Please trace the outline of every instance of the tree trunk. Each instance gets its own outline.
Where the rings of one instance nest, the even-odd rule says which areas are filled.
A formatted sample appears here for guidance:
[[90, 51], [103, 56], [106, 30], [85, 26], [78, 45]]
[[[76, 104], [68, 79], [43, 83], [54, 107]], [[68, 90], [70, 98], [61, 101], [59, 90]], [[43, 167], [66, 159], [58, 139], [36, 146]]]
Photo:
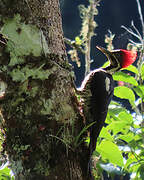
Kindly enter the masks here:
[[77, 99], [75, 94], [71, 68], [68, 63], [64, 44], [60, 13], [58, 0], [0, 0], [0, 26], [1, 30], [0, 49], [0, 86], [3, 87], [1, 94], [0, 105], [1, 109], [1, 127], [4, 140], [2, 154], [10, 161], [10, 166], [14, 173], [17, 180], [67, 180], [86, 180], [86, 176], [88, 160], [87, 156], [88, 152], [87, 148], [82, 140], [85, 134], [79, 135], [84, 126], [83, 117], [79, 114]]

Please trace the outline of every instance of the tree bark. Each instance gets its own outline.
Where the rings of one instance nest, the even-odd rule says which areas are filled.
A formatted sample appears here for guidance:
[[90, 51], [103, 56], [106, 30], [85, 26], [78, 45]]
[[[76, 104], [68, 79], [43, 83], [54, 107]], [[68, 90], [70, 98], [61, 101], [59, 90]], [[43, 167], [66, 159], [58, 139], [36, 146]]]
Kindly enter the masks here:
[[77, 99], [75, 93], [71, 67], [68, 63], [64, 44], [61, 19], [58, 0], [0, 0], [0, 23], [1, 33], [0, 50], [1, 54], [0, 59], [0, 87], [3, 83], [5, 94], [0, 100], [1, 114], [1, 127], [4, 140], [2, 154], [9, 160], [11, 169], [13, 170], [16, 180], [29, 180], [33, 179], [38, 180], [84, 180], [88, 179], [86, 176], [88, 160], [88, 151], [83, 141], [83, 137], [87, 134], [83, 133], [80, 137], [80, 133], [84, 126], [83, 118], [79, 113]]

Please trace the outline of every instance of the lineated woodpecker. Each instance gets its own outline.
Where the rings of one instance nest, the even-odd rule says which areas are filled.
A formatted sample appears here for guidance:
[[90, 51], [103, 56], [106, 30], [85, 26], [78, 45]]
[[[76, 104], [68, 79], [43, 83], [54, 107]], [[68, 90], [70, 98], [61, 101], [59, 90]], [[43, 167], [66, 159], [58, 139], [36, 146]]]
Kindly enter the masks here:
[[115, 50], [111, 51], [111, 52], [101, 47], [96, 46], [98, 49], [104, 53], [110, 62], [110, 65], [105, 68], [97, 69], [92, 71], [87, 75], [82, 83], [80, 88], [78, 88], [78, 93], [79, 91], [81, 95], [84, 102], [83, 103], [83, 113], [86, 121], [86, 125], [87, 124], [93, 123], [92, 124], [90, 128], [90, 138], [89, 151], [90, 159], [88, 167], [89, 174], [91, 175], [91, 158], [92, 154], [96, 147], [96, 145], [97, 139], [103, 126], [107, 115], [108, 107], [112, 98], [114, 89], [114, 81], [112, 77], [112, 74], [120, 69], [128, 67], [131, 64], [136, 60], [137, 54], [135, 51], [123, 50], [124, 49]]

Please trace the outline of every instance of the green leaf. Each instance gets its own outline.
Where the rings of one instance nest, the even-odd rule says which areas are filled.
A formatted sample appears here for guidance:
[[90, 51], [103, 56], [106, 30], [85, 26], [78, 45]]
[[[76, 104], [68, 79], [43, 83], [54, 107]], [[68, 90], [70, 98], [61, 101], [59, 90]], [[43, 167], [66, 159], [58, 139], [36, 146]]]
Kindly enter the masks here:
[[135, 142], [140, 140], [141, 139], [140, 135], [136, 134], [133, 139]]
[[[129, 171], [135, 173], [133, 172], [138, 172], [138, 170], [141, 164], [137, 162], [138, 163], [133, 163], [131, 166], [130, 164]], [[141, 179], [135, 179], [138, 180], [143, 180]]]
[[117, 107], [113, 108], [111, 106], [109, 110], [110, 114], [112, 113], [115, 114], [119, 114], [121, 112], [125, 112], [126, 110], [126, 109], [121, 107]]
[[0, 169], [0, 179], [3, 180], [10, 180], [11, 179], [10, 174], [10, 169], [7, 167], [3, 167], [5, 168]]
[[74, 145], [77, 146], [81, 143], [78, 143], [79, 140], [82, 134], [86, 132], [86, 130], [94, 124], [96, 123], [94, 122], [91, 123], [84, 127], [76, 137], [75, 140]]
[[141, 68], [141, 77], [143, 81], [144, 79], [144, 63]]
[[119, 114], [119, 113], [124, 111], [125, 113], [126, 111], [127, 110], [123, 107], [122, 106], [122, 105], [114, 101], [111, 101], [110, 105], [109, 106], [109, 111], [108, 111], [112, 117], [114, 114], [114, 116]]
[[77, 45], [81, 45], [82, 44], [82, 40], [77, 36], [76, 38], [75, 36], [75, 42]]
[[133, 65], [131, 65], [126, 68], [123, 69], [126, 70], [127, 70], [132, 72], [136, 74], [138, 74], [138, 69]]
[[141, 179], [144, 179], [144, 170], [143, 172], [144, 168], [144, 164], [140, 164], [142, 165], [139, 167], [137, 171], [140, 175]]
[[132, 121], [133, 123], [133, 118], [131, 114], [125, 111], [123, 111], [119, 113], [118, 117], [121, 121], [125, 121], [127, 124], [131, 125]]
[[111, 101], [110, 105], [114, 105], [116, 107], [121, 106], [121, 104], [115, 101]]
[[113, 141], [113, 138], [108, 131], [107, 128], [103, 127], [100, 133], [99, 137], [104, 138], [108, 140]]
[[137, 161], [134, 155], [129, 155], [127, 160], [124, 166], [125, 170], [126, 168], [130, 169], [128, 168], [133, 165], [131, 164], [135, 164]]
[[127, 142], [128, 143], [134, 139], [134, 134], [133, 133], [129, 133], [126, 135], [119, 135], [119, 139], [121, 139]]
[[131, 84], [135, 86], [138, 86], [138, 84], [134, 77], [131, 76], [123, 72], [117, 72], [113, 75], [113, 79], [117, 81], [121, 81]]
[[122, 98], [120, 99], [125, 99], [129, 100], [129, 101], [133, 107], [135, 100], [135, 95], [131, 89], [127, 87], [123, 86], [119, 86], [121, 87], [115, 87], [114, 91], [114, 95], [117, 97]]
[[111, 123], [111, 119], [109, 111], [108, 110], [107, 116], [105, 122], [106, 123], [108, 124]]
[[127, 131], [133, 122], [133, 117], [129, 113], [125, 111], [121, 111], [118, 115], [116, 120], [111, 122], [106, 128], [107, 129], [113, 131], [113, 133], [114, 135], [120, 132], [126, 133], [124, 132]]
[[134, 88], [133, 88], [137, 95], [142, 98], [144, 97], [144, 86], [142, 85], [140, 85], [138, 86]]
[[120, 121], [112, 121], [107, 127], [108, 130], [112, 130], [114, 135], [120, 132], [126, 131], [125, 130], [126, 128], [130, 128], [129, 127], [126, 121], [122, 121], [118, 120]]
[[116, 146], [113, 142], [105, 140], [104, 140], [100, 143], [101, 144], [97, 146], [97, 150], [101, 155], [104, 159], [108, 159], [110, 163], [114, 164], [115, 165], [121, 166], [121, 168], [124, 164], [123, 161], [123, 157], [120, 150], [119, 150], [118, 146]]

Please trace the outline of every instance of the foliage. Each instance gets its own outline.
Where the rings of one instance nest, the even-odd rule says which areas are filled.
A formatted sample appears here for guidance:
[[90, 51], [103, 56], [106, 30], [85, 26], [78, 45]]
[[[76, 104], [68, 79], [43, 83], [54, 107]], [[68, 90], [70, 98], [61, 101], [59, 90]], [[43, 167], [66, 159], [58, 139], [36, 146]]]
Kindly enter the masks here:
[[[137, 65], [135, 66], [132, 65], [121, 72], [118, 72], [113, 75], [113, 79], [117, 82], [118, 87], [115, 87], [114, 94], [117, 98], [117, 102], [111, 102], [106, 120], [107, 126], [103, 128], [100, 134], [95, 155], [99, 157], [95, 168], [100, 170], [98, 171], [106, 170], [110, 175], [114, 176], [114, 174], [123, 175], [127, 173], [131, 174], [131, 179], [144, 179], [144, 175], [143, 171], [144, 165], [144, 147], [143, 143], [144, 135], [144, 87], [143, 83], [144, 79], [144, 26], [143, 18], [139, 1], [137, 0], [138, 10], [140, 16], [142, 27], [142, 34], [138, 31], [133, 22], [132, 23], [133, 30], [122, 26], [122, 27], [132, 35], [140, 42], [136, 42], [130, 39], [130, 43], [128, 45], [128, 49], [135, 49], [139, 50], [140, 54], [137, 61]], [[111, 40], [113, 37], [112, 33], [110, 38], [105, 41], [109, 45], [106, 47], [113, 49]], [[128, 108], [124, 108], [123, 101], [129, 103]], [[108, 38], [108, 36], [105, 37]]]
[[4, 163], [6, 164], [2, 164], [0, 168], [0, 179], [3, 180], [14, 180], [14, 177], [12, 171], [7, 167], [8, 165], [8, 163]]
[[[139, 51], [139, 55], [136, 66], [132, 65], [120, 72], [115, 73], [112, 78], [117, 82], [117, 87], [115, 87], [114, 94], [116, 101], [112, 101], [107, 116], [106, 122], [107, 126], [103, 128], [98, 139], [97, 148], [94, 154], [93, 159], [95, 163], [94, 170], [95, 177], [98, 178], [98, 175], [103, 176], [102, 172], [104, 170], [113, 177], [117, 174], [118, 175], [123, 175], [123, 176], [127, 173], [131, 175], [131, 179], [144, 179], [144, 175], [143, 171], [144, 165], [144, 147], [143, 143], [144, 135], [144, 87], [143, 83], [144, 79], [144, 24], [143, 17], [139, 0], [136, 0], [142, 28], [142, 32], [141, 34], [135, 26], [133, 21], [131, 24], [132, 28], [128, 28], [124, 26], [122, 26], [127, 32], [134, 36], [135, 41], [131, 38], [127, 48], [130, 50], [135, 50]], [[68, 44], [73, 48], [69, 53], [72, 59], [76, 61], [80, 68], [80, 61], [78, 57], [78, 52], [81, 52], [85, 54], [86, 75], [91, 62], [89, 55], [90, 53], [87, 48], [90, 44], [91, 39], [94, 35], [94, 29], [97, 25], [93, 17], [98, 14], [97, 9], [95, 12], [91, 8], [93, 4], [97, 5], [98, 1], [94, 1], [89, 0], [89, 7], [80, 6], [80, 10], [82, 21], [82, 27], [80, 33], [80, 35], [76, 37], [74, 41], [67, 40]], [[109, 30], [109, 34], [105, 36], [105, 42], [109, 51], [114, 49], [113, 43], [114, 35]], [[103, 66], [109, 65], [107, 61]], [[127, 108], [124, 107], [124, 104], [127, 104]], [[88, 35], [90, 31], [90, 37]], [[88, 26], [91, 24], [93, 26]], [[89, 139], [86, 140], [89, 142]]]
[[106, 34], [105, 37], [105, 42], [107, 45], [107, 50], [111, 51], [112, 50], [114, 49], [113, 42], [113, 40], [115, 36], [116, 35], [112, 34], [112, 33], [109, 29], [109, 34]]
[[76, 40], [72, 41], [66, 38], [65, 40], [67, 44], [68, 44], [73, 48], [67, 53], [70, 54], [71, 60], [76, 62], [79, 68], [81, 64], [80, 61], [80, 60], [78, 56], [78, 52], [81, 52], [86, 57], [84, 58], [85, 64], [85, 75], [87, 75], [90, 71], [90, 65], [92, 61], [91, 60], [90, 56], [91, 40], [94, 35], [95, 37], [95, 33], [94, 31], [97, 26], [98, 26], [94, 19], [97, 14], [98, 16], [98, 12], [97, 7], [99, 4], [100, 0], [89, 0], [89, 4], [86, 8], [84, 5], [80, 5], [79, 8], [80, 12], [80, 16], [82, 20], [82, 24], [81, 28], [80, 33], [75, 39]]

